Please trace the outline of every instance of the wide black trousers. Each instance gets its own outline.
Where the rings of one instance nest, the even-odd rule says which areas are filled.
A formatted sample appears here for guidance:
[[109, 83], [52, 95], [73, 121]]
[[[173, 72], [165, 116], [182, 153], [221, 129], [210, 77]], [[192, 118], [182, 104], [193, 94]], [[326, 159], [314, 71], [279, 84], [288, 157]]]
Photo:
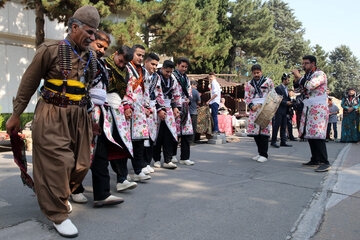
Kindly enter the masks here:
[[106, 199], [110, 195], [110, 179], [108, 167], [109, 163], [108, 159], [107, 138], [103, 132], [98, 138], [94, 156], [91, 167], [92, 174], [93, 192], [94, 200], [97, 201]]
[[158, 136], [155, 145], [153, 149], [153, 157], [155, 162], [160, 161], [161, 157], [161, 149], [163, 152], [164, 160], [165, 164], [170, 162], [173, 155], [173, 151], [174, 147], [177, 143], [173, 137], [173, 136], [166, 124], [165, 121], [161, 121]]
[[268, 158], [268, 148], [269, 136], [262, 135], [253, 136], [256, 143], [258, 150], [258, 154], [261, 156]]
[[[189, 160], [190, 156], [190, 142], [192, 141], [193, 137], [193, 135], [181, 135], [180, 138], [181, 145], [180, 160]], [[176, 141], [173, 147], [173, 154], [171, 155], [176, 156], [177, 154], [177, 148], [178, 144]]]
[[[131, 158], [131, 160], [134, 171], [135, 174], [139, 174], [142, 170], [142, 168], [146, 166], [145, 164], [144, 157], [144, 140], [135, 140], [137, 141], [132, 141], [133, 147], [133, 158]], [[120, 159], [115, 159], [110, 161], [111, 166], [113, 170], [117, 175], [117, 182], [118, 182], [122, 183], [127, 177], [128, 173], [128, 169], [127, 164], [128, 158], [124, 158]]]
[[311, 161], [315, 163], [325, 164], [329, 164], [326, 146], [326, 141], [323, 139], [308, 139], [311, 151]]
[[154, 142], [150, 139], [152, 138], [149, 139], [150, 145], [151, 146], [145, 147], [144, 145], [144, 160], [146, 165], [150, 165], [151, 161], [152, 161], [154, 149], [153, 150], [154, 146]]

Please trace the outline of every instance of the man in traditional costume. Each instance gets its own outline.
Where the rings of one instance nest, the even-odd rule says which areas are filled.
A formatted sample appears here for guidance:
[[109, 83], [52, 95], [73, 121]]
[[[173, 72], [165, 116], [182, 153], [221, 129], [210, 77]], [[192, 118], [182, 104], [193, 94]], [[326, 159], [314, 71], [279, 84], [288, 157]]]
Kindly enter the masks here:
[[[91, 166], [93, 187], [94, 203], [94, 207], [99, 207], [118, 204], [123, 202], [122, 198], [111, 195], [110, 190], [110, 179], [108, 167], [109, 163], [108, 152], [108, 148], [113, 145], [116, 148], [122, 149], [124, 153], [130, 156], [132, 155], [132, 144], [130, 138], [128, 138], [129, 126], [121, 124], [126, 121], [123, 113], [121, 114], [122, 118], [119, 124], [115, 116], [114, 111], [107, 103], [107, 89], [109, 85], [109, 76], [104, 63], [101, 58], [104, 54], [110, 43], [110, 39], [108, 35], [102, 31], [98, 31], [95, 35], [96, 39], [91, 44], [92, 49], [96, 50], [98, 71], [94, 80], [89, 93], [94, 106], [92, 117], [94, 122], [95, 122], [101, 127], [101, 134], [95, 137], [95, 140], [93, 152], [94, 152]], [[119, 112], [124, 108], [118, 108]]]
[[85, 6], [78, 9], [68, 23], [69, 33], [65, 40], [46, 42], [39, 46], [33, 59], [23, 76], [16, 97], [13, 102], [13, 113], [6, 125], [8, 133], [19, 130], [20, 122], [20, 115], [25, 109], [40, 83], [41, 79], [45, 79], [44, 86], [41, 90], [41, 97], [36, 108], [32, 127], [33, 147], [33, 170], [35, 191], [41, 209], [48, 219], [53, 222], [55, 228], [63, 237], [74, 237], [78, 235], [78, 230], [68, 217], [70, 206], [68, 200], [72, 191], [76, 189], [85, 177], [90, 165], [90, 148], [92, 137], [92, 124], [89, 114], [91, 110], [88, 92], [88, 86], [94, 78], [96, 71], [96, 61], [95, 54], [88, 49], [89, 44], [96, 39], [94, 35], [99, 24], [100, 17], [96, 8], [91, 6]]
[[316, 63], [316, 56], [308, 55], [303, 57], [302, 65], [305, 72], [304, 76], [300, 75], [299, 70], [293, 70], [294, 78], [294, 85], [295, 91], [302, 93], [303, 103], [304, 106], [301, 118], [299, 134], [303, 138], [308, 139], [311, 151], [311, 161], [302, 164], [305, 166], [319, 166], [314, 170], [317, 172], [323, 172], [328, 171], [331, 167], [328, 158], [325, 140], [326, 136], [329, 113], [327, 101], [327, 78], [324, 72], [317, 68]]
[[254, 160], [260, 162], [266, 162], [268, 159], [268, 144], [270, 135], [271, 121], [266, 128], [262, 129], [259, 125], [254, 122], [256, 117], [260, 110], [262, 105], [265, 100], [267, 95], [274, 87], [273, 81], [269, 78], [262, 76], [262, 67], [258, 64], [254, 64], [251, 68], [253, 79], [246, 83], [245, 88], [245, 101], [248, 106], [250, 110], [250, 114], [248, 120], [248, 127], [247, 131], [249, 136], [254, 137], [258, 150], [258, 155], [252, 158]]
[[177, 165], [171, 161], [173, 154], [173, 150], [175, 143], [177, 146], [177, 139], [178, 137], [176, 125], [176, 118], [178, 118], [180, 114], [179, 108], [181, 105], [181, 99], [178, 85], [177, 80], [171, 77], [173, 71], [176, 65], [170, 60], [165, 60], [162, 67], [158, 72], [159, 78], [160, 76], [161, 88], [163, 93], [164, 103], [166, 110], [166, 115], [165, 119], [159, 119], [158, 124], [158, 132], [156, 141], [154, 149], [154, 153], [153, 157], [155, 162], [154, 167], [161, 168], [160, 158], [161, 160], [161, 149], [162, 149], [164, 158], [164, 162], [163, 167], [169, 169], [173, 169], [177, 168]]
[[[125, 134], [127, 141], [131, 141], [130, 121], [132, 116], [132, 111], [130, 105], [125, 98], [129, 76], [128, 70], [126, 66], [133, 59], [134, 53], [133, 49], [132, 49], [127, 46], [122, 46], [113, 54], [104, 60], [106, 69], [108, 70], [110, 80], [109, 83], [107, 98], [109, 104], [113, 110], [113, 114], [121, 136]], [[134, 157], [128, 155], [120, 148], [114, 145], [110, 145], [109, 150], [109, 158], [112, 168], [117, 175], [117, 183], [116, 188], [118, 192], [135, 188], [137, 184], [127, 180], [128, 172], [127, 161], [130, 156], [135, 173], [141, 172], [142, 167], [141, 163], [135, 160]], [[146, 176], [145, 174], [141, 174], [141, 180], [146, 180], [151, 176]]]
[[147, 118], [152, 112], [149, 104], [149, 94], [148, 90], [145, 86], [146, 71], [144, 67], [141, 66], [145, 55], [145, 48], [141, 45], [134, 45], [132, 48], [134, 52], [133, 59], [127, 65], [127, 70], [129, 74], [128, 82], [125, 97], [124, 95], [124, 100], [130, 105], [132, 113], [131, 122], [131, 135], [134, 152], [134, 161], [142, 167], [134, 169], [135, 173], [133, 177], [134, 181], [138, 181], [147, 180], [151, 178], [150, 176], [145, 174], [150, 172], [144, 172], [141, 170], [147, 166], [144, 159], [144, 140], [149, 140], [149, 132]]
[[[189, 165], [194, 165], [194, 161], [190, 161], [190, 141], [192, 140], [193, 130], [189, 109], [190, 98], [192, 95], [192, 91], [191, 87], [190, 82], [186, 74], [189, 64], [189, 59], [182, 57], [178, 59], [175, 71], [173, 72], [172, 77], [177, 81], [181, 98], [181, 116], [176, 120], [178, 135], [181, 139], [181, 145], [180, 164]], [[177, 150], [177, 145], [178, 144], [174, 145], [172, 162], [177, 162], [176, 154]]]
[[149, 131], [150, 136], [149, 140], [145, 140], [144, 154], [144, 158], [147, 165], [145, 170], [151, 173], [155, 170], [150, 166], [153, 156], [153, 145], [156, 140], [158, 132], [158, 121], [163, 121], [166, 117], [166, 109], [164, 105], [164, 98], [161, 86], [161, 80], [157, 72], [157, 66], [160, 59], [155, 53], [151, 53], [146, 57], [144, 66], [146, 70], [146, 79], [145, 86], [149, 92], [151, 113], [147, 120]]

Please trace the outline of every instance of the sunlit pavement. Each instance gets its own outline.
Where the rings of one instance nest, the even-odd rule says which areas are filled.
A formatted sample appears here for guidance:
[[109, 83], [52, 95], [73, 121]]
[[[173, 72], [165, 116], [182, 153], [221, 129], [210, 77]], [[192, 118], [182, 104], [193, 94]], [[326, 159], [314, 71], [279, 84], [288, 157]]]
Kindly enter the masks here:
[[[140, 184], [136, 189], [123, 193], [115, 192], [115, 174], [111, 171], [111, 188], [114, 195], [123, 197], [126, 202], [117, 206], [96, 209], [92, 208], [91, 171], [84, 180], [85, 194], [90, 200], [87, 204], [73, 204], [73, 210], [70, 217], [79, 230], [79, 239], [152, 239], [156, 240], [183, 239], [246, 239], [263, 240], [295, 239], [300, 236], [305, 237], [302, 231], [315, 232], [315, 239], [322, 239], [322, 230], [337, 221], [330, 215], [348, 201], [352, 201], [354, 205], [359, 201], [359, 189], [347, 186], [349, 181], [352, 185], [358, 184], [359, 156], [359, 145], [351, 145], [331, 142], [327, 143], [329, 161], [337, 166], [329, 173], [317, 173], [311, 168], [302, 167], [301, 163], [310, 160], [310, 150], [307, 142], [289, 142], [294, 147], [286, 148], [269, 148], [269, 162], [259, 163], [251, 159], [256, 153], [256, 147], [252, 138], [241, 138], [240, 143], [228, 143], [224, 145], [199, 144], [192, 147], [190, 159], [196, 162], [194, 166], [179, 165], [176, 170], [156, 169], [150, 181]], [[19, 171], [12, 160], [10, 152], [0, 153], [0, 239], [62, 239], [40, 211], [35, 197], [31, 190], [23, 186], [19, 175]], [[319, 233], [305, 220], [314, 213], [322, 213], [316, 225], [321, 226]], [[359, 212], [357, 208], [347, 210], [355, 216]], [[327, 204], [328, 208], [324, 219], [323, 214]], [[327, 193], [323, 199], [317, 196], [324, 196], [324, 191]], [[349, 180], [348, 174], [354, 176]], [[333, 238], [337, 239], [353, 239], [351, 238]], [[27, 157], [31, 164], [31, 156]]]

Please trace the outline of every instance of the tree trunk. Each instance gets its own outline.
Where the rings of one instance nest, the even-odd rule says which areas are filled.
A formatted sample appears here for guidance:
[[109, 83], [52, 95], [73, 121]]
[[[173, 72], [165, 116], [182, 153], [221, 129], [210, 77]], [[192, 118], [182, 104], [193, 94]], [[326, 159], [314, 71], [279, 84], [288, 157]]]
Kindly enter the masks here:
[[44, 28], [45, 21], [44, 18], [44, 13], [42, 5], [41, 0], [37, 1], [36, 2], [35, 14], [36, 16], [35, 20], [36, 24], [36, 32], [35, 37], [36, 35], [35, 43], [36, 47], [37, 47], [44, 42], [45, 37]]
[[149, 30], [148, 23], [146, 23], [144, 29], [144, 39], [143, 39], [145, 44], [149, 49], [150, 47], [150, 35]]

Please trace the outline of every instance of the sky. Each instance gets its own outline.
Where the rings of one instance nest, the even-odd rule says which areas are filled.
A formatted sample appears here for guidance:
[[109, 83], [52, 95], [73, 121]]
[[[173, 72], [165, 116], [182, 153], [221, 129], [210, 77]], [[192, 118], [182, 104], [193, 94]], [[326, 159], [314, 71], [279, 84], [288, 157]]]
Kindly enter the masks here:
[[337, 47], [341, 45], [347, 45], [356, 57], [360, 60], [360, 31], [358, 25], [360, 22], [360, 0], [282, 0], [288, 3], [289, 7], [292, 8], [297, 19], [302, 22], [305, 33], [304, 38], [311, 41], [311, 46], [318, 44], [323, 47], [324, 50], [328, 52], [332, 51]]

